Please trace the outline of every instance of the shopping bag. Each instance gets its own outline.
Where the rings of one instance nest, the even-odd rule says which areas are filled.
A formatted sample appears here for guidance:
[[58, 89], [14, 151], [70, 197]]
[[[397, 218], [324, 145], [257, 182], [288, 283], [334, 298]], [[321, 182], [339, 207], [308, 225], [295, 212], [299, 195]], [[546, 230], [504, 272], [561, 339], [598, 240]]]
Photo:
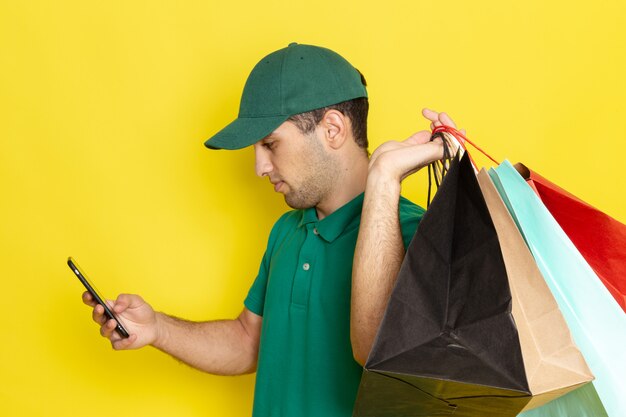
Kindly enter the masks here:
[[483, 169], [478, 174], [478, 181], [497, 233], [506, 269], [512, 296], [512, 314], [517, 326], [528, 384], [532, 397], [525, 410], [540, 406], [592, 380], [593, 377], [582, 355], [574, 343], [566, 323], [532, 255], [487, 172]]
[[546, 179], [519, 162], [514, 167], [535, 190], [539, 197], [566, 234], [608, 289], [624, 311], [626, 311], [626, 226], [618, 221], [581, 200]]
[[609, 417], [622, 417], [626, 408], [626, 381], [624, 377], [626, 373], [626, 315], [564, 232], [538, 197], [507, 160], [494, 169], [490, 170], [489, 174], [527, 243], [543, 276], [558, 304], [569, 327], [575, 342], [582, 353], [595, 378], [593, 385]]
[[408, 248], [393, 291], [364, 370], [355, 406], [354, 416], [429, 416], [452, 415], [456, 417], [516, 416], [531, 399], [525, 372], [517, 329], [511, 314], [511, 293], [497, 235], [466, 151], [462, 158], [455, 158]]
[[542, 406], [519, 414], [518, 417], [608, 417], [605, 409], [597, 394], [593, 384], [585, 384], [585, 385]]

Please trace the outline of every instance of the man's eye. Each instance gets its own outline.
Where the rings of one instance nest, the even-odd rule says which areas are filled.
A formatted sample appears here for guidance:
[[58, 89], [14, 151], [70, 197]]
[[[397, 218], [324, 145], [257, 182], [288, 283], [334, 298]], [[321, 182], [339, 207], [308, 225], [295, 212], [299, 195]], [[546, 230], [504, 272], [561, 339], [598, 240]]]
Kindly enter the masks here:
[[274, 147], [274, 143], [272, 142], [266, 142], [268, 143], [264, 143], [263, 146], [267, 148], [269, 150], [273, 149]]

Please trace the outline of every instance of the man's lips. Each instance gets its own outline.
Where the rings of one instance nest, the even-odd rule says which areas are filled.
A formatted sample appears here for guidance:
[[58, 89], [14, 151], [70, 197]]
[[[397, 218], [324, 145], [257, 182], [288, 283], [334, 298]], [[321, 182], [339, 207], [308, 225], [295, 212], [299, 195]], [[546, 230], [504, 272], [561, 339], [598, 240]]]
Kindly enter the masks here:
[[273, 181], [272, 184], [274, 184], [274, 188], [275, 192], [278, 192], [280, 189], [283, 183], [282, 181], [279, 181], [275, 183]]

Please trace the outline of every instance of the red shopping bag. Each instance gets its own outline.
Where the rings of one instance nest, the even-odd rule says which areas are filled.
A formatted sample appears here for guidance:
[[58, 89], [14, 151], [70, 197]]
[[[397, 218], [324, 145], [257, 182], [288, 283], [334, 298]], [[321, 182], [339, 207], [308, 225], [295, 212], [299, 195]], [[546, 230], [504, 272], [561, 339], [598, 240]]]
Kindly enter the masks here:
[[626, 313], [626, 226], [559, 187], [522, 164], [518, 163], [515, 167], [531, 186], [563, 230], [623, 309]]

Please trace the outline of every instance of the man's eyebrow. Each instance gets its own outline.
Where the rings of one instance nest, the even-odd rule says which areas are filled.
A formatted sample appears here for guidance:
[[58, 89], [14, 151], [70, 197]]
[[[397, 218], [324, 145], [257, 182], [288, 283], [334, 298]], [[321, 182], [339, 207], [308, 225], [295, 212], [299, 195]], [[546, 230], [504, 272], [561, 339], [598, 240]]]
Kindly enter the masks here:
[[264, 141], [270, 139], [276, 139], [276, 135], [274, 133], [270, 133], [270, 134], [263, 138], [262, 141]]

